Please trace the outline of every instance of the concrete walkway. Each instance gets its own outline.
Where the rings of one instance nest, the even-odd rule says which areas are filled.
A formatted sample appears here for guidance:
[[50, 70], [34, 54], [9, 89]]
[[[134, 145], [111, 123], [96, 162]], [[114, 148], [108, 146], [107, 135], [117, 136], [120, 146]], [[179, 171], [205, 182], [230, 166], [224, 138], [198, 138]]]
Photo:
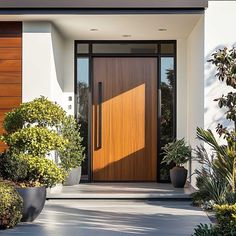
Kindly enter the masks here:
[[190, 236], [193, 232], [193, 228], [200, 223], [209, 223], [207, 216], [198, 208], [192, 207], [189, 202], [161, 201], [121, 200], [123, 201], [107, 200], [102, 201], [100, 200], [51, 200], [47, 202], [45, 207], [39, 218], [34, 223], [20, 224], [14, 229], [4, 231], [0, 231], [0, 236], [89, 236], [117, 236], [126, 235], [175, 236]]

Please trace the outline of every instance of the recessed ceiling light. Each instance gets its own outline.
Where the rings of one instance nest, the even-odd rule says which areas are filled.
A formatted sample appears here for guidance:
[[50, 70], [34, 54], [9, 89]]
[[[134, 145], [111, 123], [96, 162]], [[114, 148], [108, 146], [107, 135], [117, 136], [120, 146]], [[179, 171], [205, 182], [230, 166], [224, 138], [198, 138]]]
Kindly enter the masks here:
[[168, 30], [165, 28], [160, 28], [157, 30], [163, 32], [166, 31]]
[[127, 34], [121, 36], [127, 38], [130, 37], [132, 36], [128, 34]]
[[98, 31], [98, 29], [97, 28], [93, 28], [89, 30], [93, 32]]

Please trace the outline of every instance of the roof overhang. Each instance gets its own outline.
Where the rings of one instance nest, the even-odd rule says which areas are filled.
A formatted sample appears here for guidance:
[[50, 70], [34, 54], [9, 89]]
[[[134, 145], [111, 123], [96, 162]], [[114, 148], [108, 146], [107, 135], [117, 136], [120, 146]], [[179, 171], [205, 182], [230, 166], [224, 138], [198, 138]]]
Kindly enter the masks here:
[[48, 9], [63, 8], [63, 9], [67, 8], [80, 9], [129, 9], [139, 9], [143, 8], [148, 9], [189, 9], [187, 8], [194, 9], [203, 9], [207, 8], [208, 4], [208, 0], [19, 0], [0, 0], [0, 9], [21, 9], [25, 8], [32, 9], [41, 9], [39, 8]]

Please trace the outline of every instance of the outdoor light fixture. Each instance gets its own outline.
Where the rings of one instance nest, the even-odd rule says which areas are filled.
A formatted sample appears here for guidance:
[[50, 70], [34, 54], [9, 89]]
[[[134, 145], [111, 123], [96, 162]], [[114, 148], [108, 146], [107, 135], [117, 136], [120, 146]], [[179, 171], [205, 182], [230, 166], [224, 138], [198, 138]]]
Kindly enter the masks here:
[[168, 30], [165, 28], [160, 28], [157, 30], [163, 32], [166, 31]]
[[131, 37], [131, 35], [125, 34], [126, 35], [123, 35], [121, 36], [126, 38]]

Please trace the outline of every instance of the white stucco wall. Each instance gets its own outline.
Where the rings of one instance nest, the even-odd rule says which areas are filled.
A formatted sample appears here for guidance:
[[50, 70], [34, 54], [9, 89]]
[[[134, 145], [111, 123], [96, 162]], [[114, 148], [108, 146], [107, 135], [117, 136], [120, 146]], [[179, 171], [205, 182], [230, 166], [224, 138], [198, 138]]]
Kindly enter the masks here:
[[53, 98], [51, 81], [51, 68], [52, 64], [51, 62], [52, 58], [51, 33], [51, 24], [46, 22], [24, 22], [23, 25], [23, 77], [23, 91], [22, 98], [23, 102], [31, 101], [33, 99], [42, 95], [47, 97], [51, 100]]
[[[66, 41], [51, 22], [23, 22], [23, 102], [30, 101], [42, 95], [59, 104], [70, 114], [74, 114], [74, 97], [73, 93], [74, 89], [74, 64], [73, 41]], [[69, 101], [69, 96], [72, 96], [72, 101]]]
[[216, 98], [221, 97], [222, 94], [226, 94], [230, 88], [226, 86], [215, 77], [216, 71], [214, 66], [207, 62], [210, 58], [211, 54], [220, 48], [236, 46], [236, 32], [233, 26], [236, 21], [236, 16], [235, 12], [236, 6], [236, 1], [209, 1], [209, 6], [205, 13], [205, 76], [205, 102], [204, 125], [206, 129], [209, 128], [214, 130], [218, 123], [219, 122], [224, 122], [225, 127], [231, 123], [221, 119], [224, 117], [224, 111], [219, 109], [216, 102], [212, 101]]
[[[187, 141], [193, 149], [200, 143], [196, 138], [196, 131], [197, 127], [204, 127], [204, 14], [194, 28], [190, 34], [187, 39], [187, 100], [187, 118], [186, 122], [187, 126]], [[187, 166], [192, 169], [189, 171], [189, 175], [193, 174], [195, 169], [199, 168], [199, 162], [194, 161], [194, 157], [191, 163], [191, 167]], [[194, 174], [191, 178], [191, 183], [195, 186], [195, 177]]]

